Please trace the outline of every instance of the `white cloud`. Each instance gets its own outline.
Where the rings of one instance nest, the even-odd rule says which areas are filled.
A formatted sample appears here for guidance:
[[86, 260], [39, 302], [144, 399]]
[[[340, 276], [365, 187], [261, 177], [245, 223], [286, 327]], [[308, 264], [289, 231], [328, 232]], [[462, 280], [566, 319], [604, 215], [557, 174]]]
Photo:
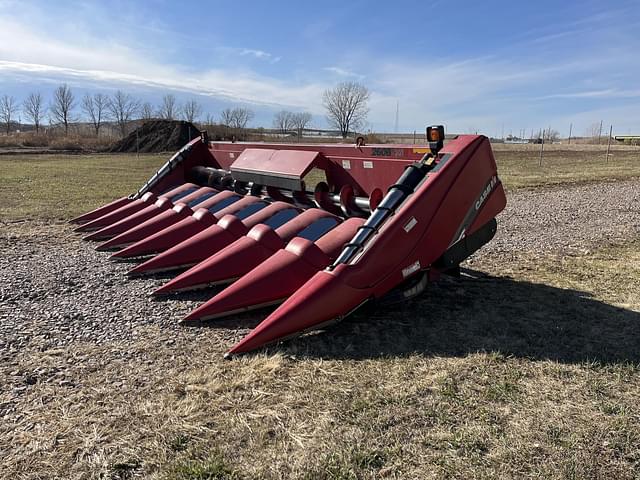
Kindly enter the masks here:
[[[309, 83], [304, 85], [292, 84], [269, 77], [262, 76], [250, 70], [235, 68], [214, 68], [196, 71], [176, 65], [164, 64], [125, 46], [78, 34], [74, 42], [65, 41], [19, 23], [14, 19], [0, 17], [0, 71], [7, 73], [29, 74], [35, 77], [54, 76], [62, 80], [69, 79], [106, 83], [130, 84], [144, 87], [172, 89], [209, 96], [219, 96], [232, 101], [310, 108], [318, 111], [321, 93], [327, 86], [316, 83]], [[272, 57], [269, 53], [258, 50], [242, 49], [240, 55], [250, 55], [256, 58], [269, 58], [273, 62], [278, 61], [280, 57]]]
[[640, 98], [640, 90], [629, 90], [607, 89], [602, 90], [583, 91], [575, 92], [561, 93], [544, 96], [538, 98], [542, 100], [551, 99], [586, 99], [590, 98], [594, 99], [599, 98], [604, 99], [627, 98]]
[[217, 51], [223, 54], [228, 58], [232, 58], [237, 56], [244, 57], [248, 57], [274, 64], [278, 62], [283, 58], [280, 56], [276, 56], [271, 53], [259, 49], [241, 48], [222, 46], [216, 48]]
[[245, 48], [241, 48], [243, 49], [239, 49], [239, 54], [243, 56], [249, 55], [259, 59], [271, 59], [273, 55], [269, 53], [262, 50], [251, 49]]
[[336, 75], [344, 77], [351, 77], [359, 79], [365, 78], [364, 76], [349, 70], [340, 67], [334, 66], [326, 67], [323, 70], [327, 71]]
[[[321, 93], [343, 78], [363, 81], [372, 91], [370, 121], [377, 130], [389, 130], [393, 127], [397, 100], [400, 105], [400, 127], [404, 130], [421, 130], [427, 123], [446, 122], [452, 130], [463, 131], [476, 129], [493, 134], [504, 123], [518, 129], [565, 122], [570, 117], [556, 108], [561, 103], [572, 99], [593, 102], [626, 101], [630, 105], [606, 109], [601, 105], [591, 105], [575, 115], [577, 119], [607, 114], [638, 118], [631, 112], [639, 109], [629, 100], [640, 97], [640, 91], [625, 88], [630, 79], [640, 75], [640, 67], [630, 62], [638, 48], [638, 41], [616, 42], [616, 51], [589, 51], [573, 53], [570, 58], [559, 56], [536, 56], [536, 49], [516, 48], [524, 54], [506, 50], [503, 56], [493, 55], [464, 61], [439, 59], [386, 57], [365, 52], [328, 67], [314, 67], [311, 58], [308, 65], [294, 67], [272, 53], [255, 48], [216, 47], [208, 68], [167, 63], [164, 48], [159, 48], [142, 32], [130, 28], [126, 31], [141, 38], [132, 38], [118, 31], [111, 38], [102, 38], [88, 27], [75, 27], [72, 21], [45, 19], [42, 13], [32, 9], [6, 8], [7, 1], [0, 0], [0, 84], [11, 75], [31, 78], [35, 81], [67, 81], [109, 87], [124, 88], [128, 85], [142, 88], [167, 90], [269, 106], [303, 108], [322, 115]], [[545, 29], [525, 34], [529, 43], [545, 42], [552, 43], [566, 34]], [[281, 78], [260, 74], [256, 71], [276, 62]], [[317, 28], [330, 28], [329, 24], [317, 24]], [[160, 38], [171, 36], [173, 32], [165, 32]], [[623, 75], [619, 83], [614, 75]], [[239, 67], [243, 63], [252, 67]]]
[[247, 73], [233, 73], [222, 70], [210, 70], [199, 73], [188, 73], [168, 68], [163, 75], [153, 76], [107, 70], [76, 69], [40, 64], [30, 64], [18, 62], [0, 61], [0, 72], [31, 75], [35, 78], [55, 78], [61, 81], [73, 80], [110, 85], [128, 85], [158, 89], [168, 89], [205, 96], [218, 97], [229, 101], [259, 104], [270, 106], [315, 107], [316, 112], [320, 107], [317, 101], [313, 103], [312, 99], [321, 97], [324, 86], [317, 84], [298, 86], [287, 85], [272, 79], [264, 78]]

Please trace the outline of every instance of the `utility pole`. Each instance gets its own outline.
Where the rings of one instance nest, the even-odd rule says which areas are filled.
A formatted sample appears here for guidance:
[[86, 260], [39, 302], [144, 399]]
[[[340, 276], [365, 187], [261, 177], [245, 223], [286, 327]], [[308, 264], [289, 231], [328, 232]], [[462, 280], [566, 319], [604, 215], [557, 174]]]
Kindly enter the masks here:
[[611, 141], [612, 135], [612, 126], [611, 124], [610, 129], [609, 136], [607, 146], [606, 159], [606, 163], [608, 163], [610, 152]]
[[599, 146], [601, 144], [601, 140], [603, 124], [603, 121], [601, 120], [599, 129], [598, 142]]
[[544, 129], [542, 129], [541, 149], [540, 152], [539, 165], [541, 168], [543, 161], [544, 143]]
[[571, 144], [572, 128], [572, 124], [571, 122], [570, 127], [568, 140], [568, 144]]

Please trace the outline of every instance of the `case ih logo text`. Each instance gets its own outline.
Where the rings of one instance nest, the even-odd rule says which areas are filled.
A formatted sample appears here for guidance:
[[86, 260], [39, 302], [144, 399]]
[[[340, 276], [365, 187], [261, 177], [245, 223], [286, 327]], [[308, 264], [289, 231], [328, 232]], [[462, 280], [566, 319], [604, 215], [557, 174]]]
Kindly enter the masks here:
[[480, 197], [475, 204], [475, 209], [476, 211], [480, 209], [480, 208], [483, 204], [488, 196], [494, 188], [498, 181], [497, 176], [494, 175], [491, 179], [486, 187]]

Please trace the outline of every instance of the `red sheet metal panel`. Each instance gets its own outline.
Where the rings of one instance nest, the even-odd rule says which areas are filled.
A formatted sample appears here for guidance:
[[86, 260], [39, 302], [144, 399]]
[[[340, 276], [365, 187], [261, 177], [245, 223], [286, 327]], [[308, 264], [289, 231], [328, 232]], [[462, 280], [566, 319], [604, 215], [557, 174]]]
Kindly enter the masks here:
[[[313, 144], [279, 144], [239, 142], [235, 143], [223, 142], [210, 142], [209, 147], [210, 153], [222, 167], [227, 169], [238, 159], [242, 152], [249, 149], [258, 150], [275, 150], [283, 152], [288, 151], [320, 153], [318, 168], [326, 170], [327, 180], [333, 192], [339, 191], [343, 185], [351, 185], [354, 189], [354, 193], [359, 196], [369, 196], [373, 190], [377, 188], [385, 192], [402, 173], [405, 167], [409, 164], [420, 159], [430, 148], [426, 145], [391, 145], [387, 144], [362, 146], [358, 147], [352, 144], [331, 144], [327, 145]], [[310, 184], [310, 191], [314, 186]]]
[[233, 163], [230, 168], [233, 175], [237, 180], [257, 183], [262, 185], [288, 189], [298, 191], [302, 189], [302, 179], [313, 167], [325, 168], [319, 152], [313, 151], [260, 149], [246, 148]]

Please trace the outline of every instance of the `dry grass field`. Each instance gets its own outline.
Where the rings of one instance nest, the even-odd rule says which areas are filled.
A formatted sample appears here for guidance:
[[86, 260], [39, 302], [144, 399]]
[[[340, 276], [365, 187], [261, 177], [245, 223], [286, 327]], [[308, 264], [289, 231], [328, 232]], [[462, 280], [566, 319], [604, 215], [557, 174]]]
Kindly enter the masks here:
[[0, 206], [0, 220], [28, 218], [42, 220], [62, 220], [70, 218], [86, 209], [104, 204], [118, 197], [128, 195], [133, 192], [158, 168], [167, 160], [168, 154], [141, 155], [138, 159], [135, 155], [94, 154], [90, 155], [27, 154], [0, 155], [1, 174], [0, 195], [2, 202]]
[[542, 165], [540, 165], [540, 145], [520, 145], [494, 144], [493, 148], [499, 167], [500, 174], [508, 188], [546, 186], [556, 184], [576, 183], [627, 178], [640, 175], [640, 147], [613, 145], [607, 162], [606, 145], [568, 145], [556, 144], [544, 146]]
[[468, 479], [472, 478], [639, 479], [640, 465], [640, 205], [640, 149], [616, 148], [608, 164], [598, 148], [550, 148], [542, 168], [528, 146], [497, 146], [496, 155], [512, 206], [500, 217], [497, 241], [468, 262], [466, 275], [433, 284], [422, 297], [398, 309], [368, 307], [333, 328], [227, 362], [221, 354], [261, 318], [260, 312], [212, 323], [210, 328], [179, 328], [174, 322], [212, 292], [157, 302], [145, 295], [163, 279], [127, 281], [127, 264], [112, 263], [74, 235], [62, 221], [134, 190], [167, 156], [0, 156], [0, 477], [24, 479], [375, 479]]
[[[127, 195], [134, 191], [168, 158], [169, 154], [117, 155], [109, 154], [73, 155], [38, 155], [21, 154], [17, 155], [0, 155], [0, 163], [2, 167], [0, 189], [0, 220], [28, 218], [64, 220], [106, 203], [117, 197]], [[559, 184], [579, 183], [640, 177], [640, 147], [613, 146], [609, 162], [605, 162], [605, 147], [584, 145], [546, 145], [543, 165], [539, 167], [539, 145], [505, 145], [497, 144], [494, 148], [501, 178], [509, 190]]]

